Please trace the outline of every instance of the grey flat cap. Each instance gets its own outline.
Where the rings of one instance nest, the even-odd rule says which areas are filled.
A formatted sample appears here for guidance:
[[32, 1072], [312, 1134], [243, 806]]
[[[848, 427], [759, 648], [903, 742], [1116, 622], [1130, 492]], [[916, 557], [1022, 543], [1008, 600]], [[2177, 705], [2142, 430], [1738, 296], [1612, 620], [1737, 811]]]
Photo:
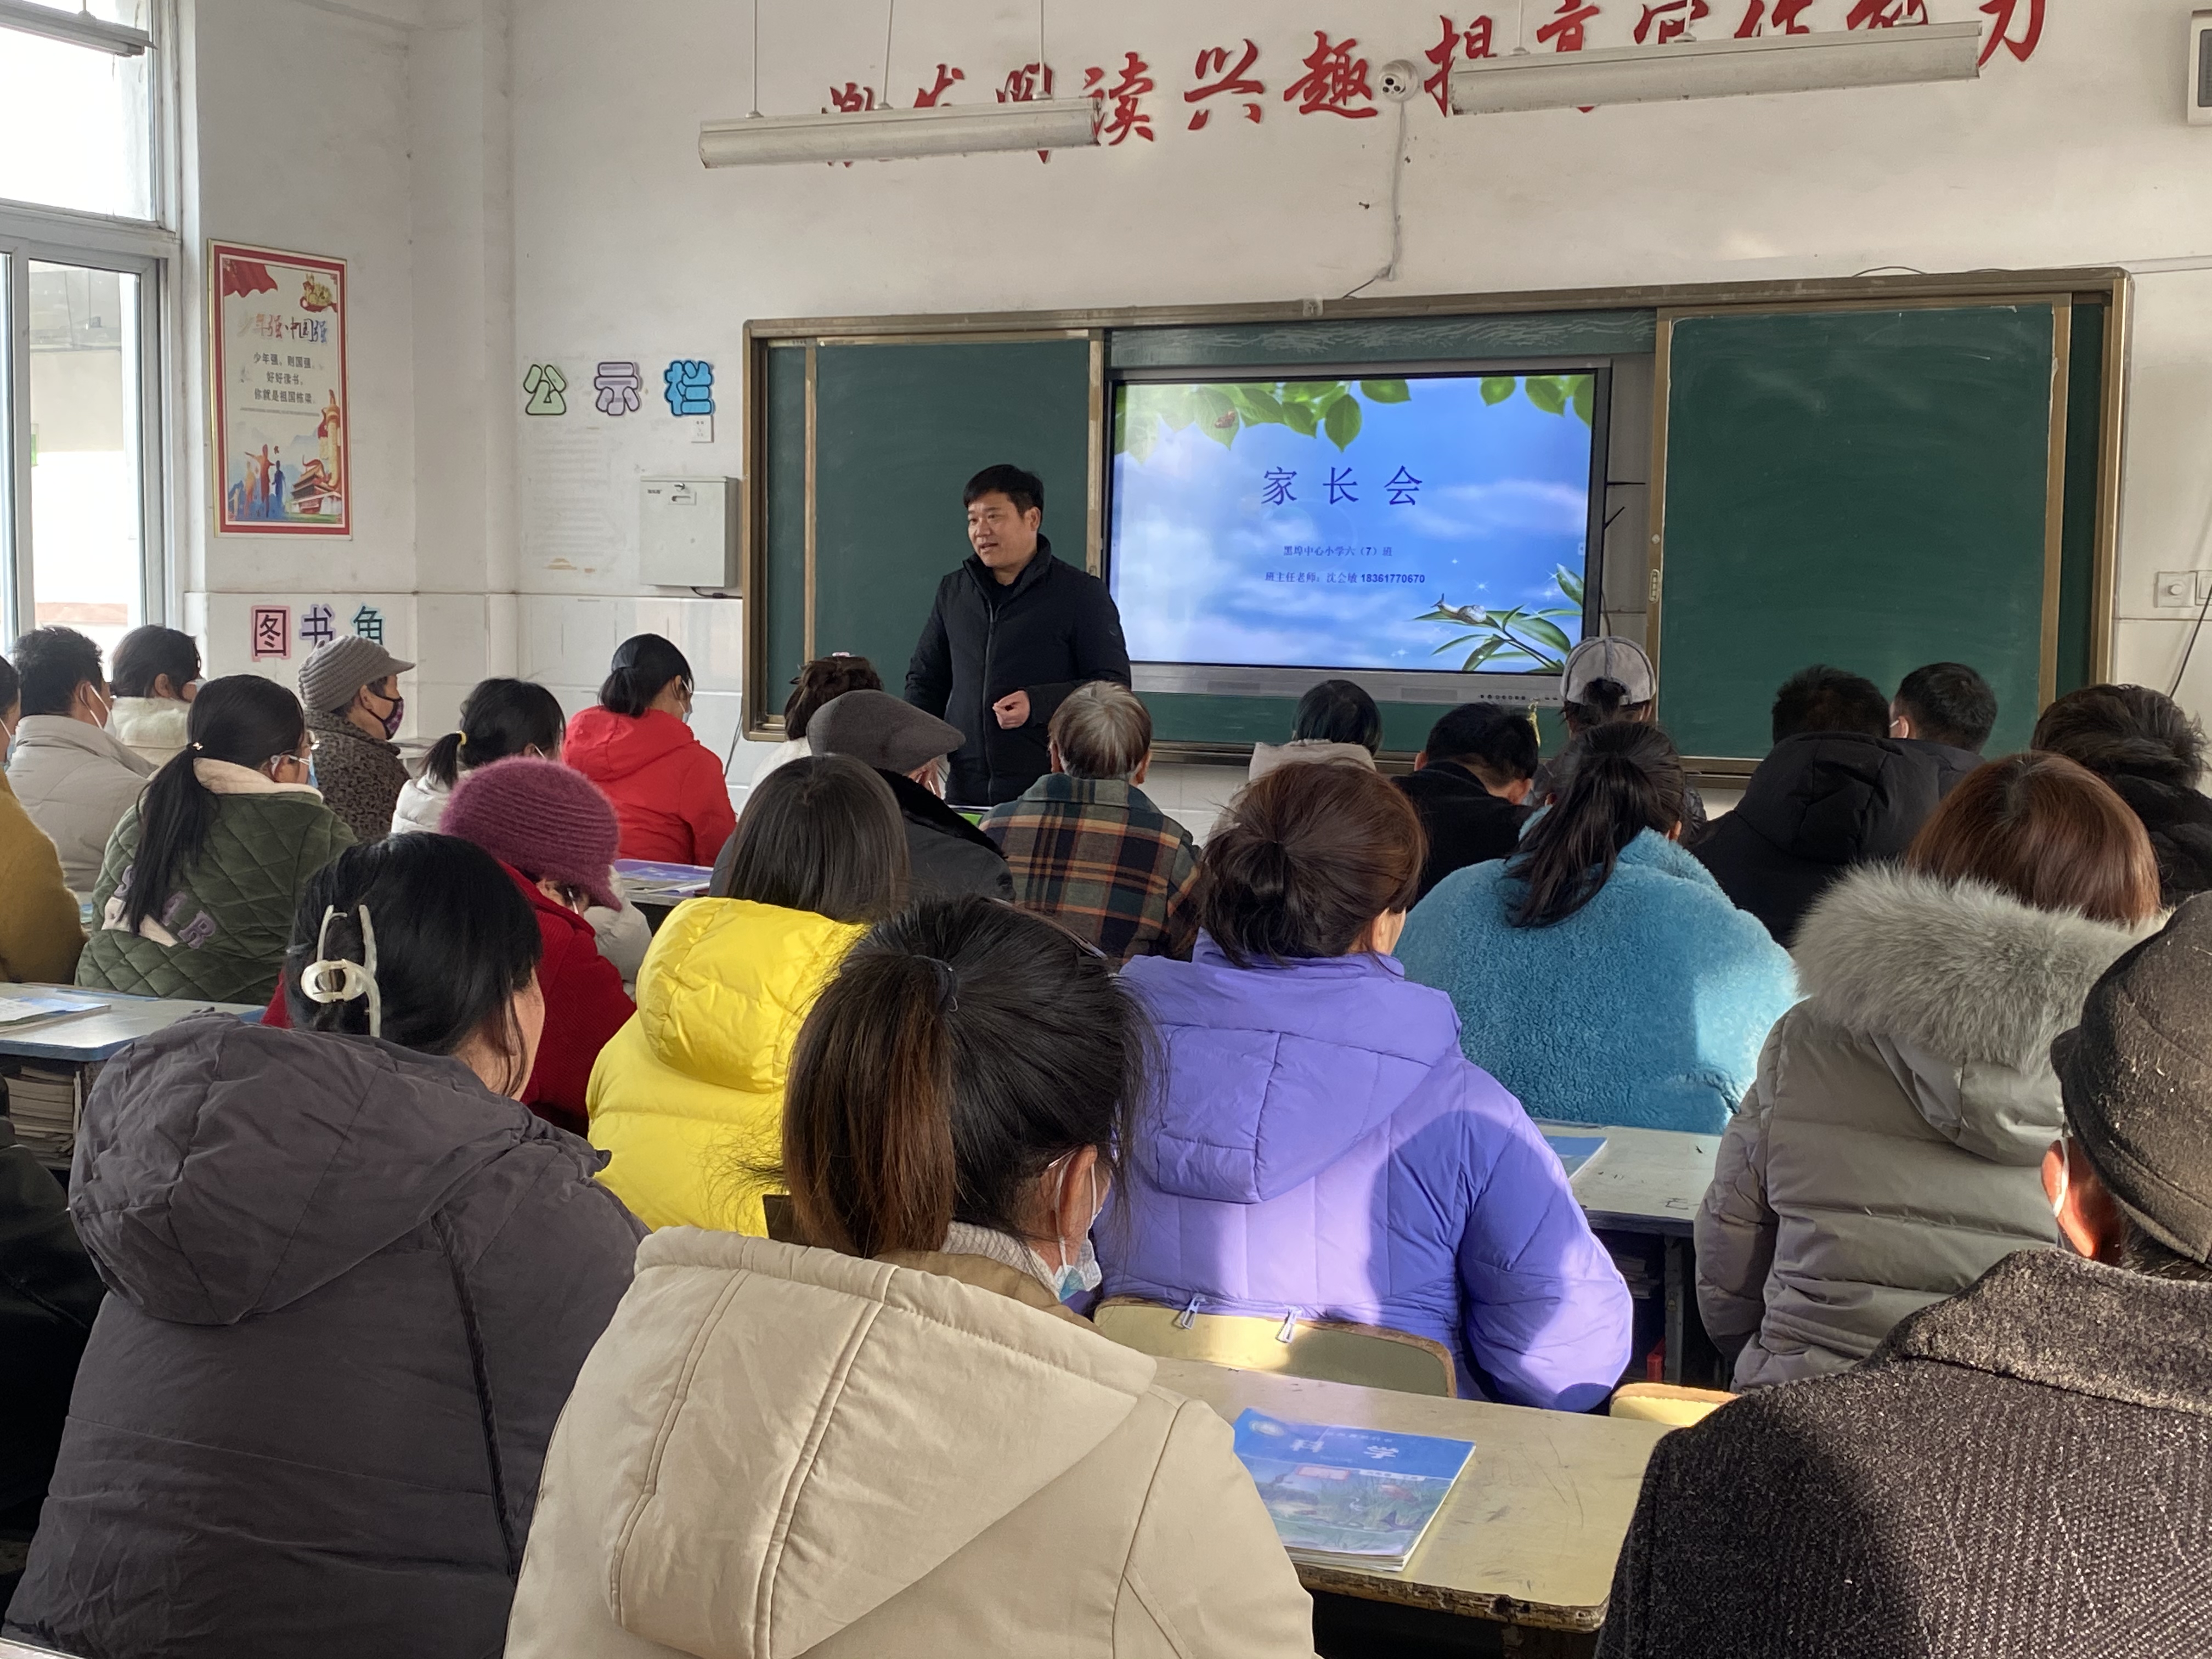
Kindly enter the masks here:
[[396, 659], [380, 645], [356, 635], [334, 639], [317, 648], [301, 666], [297, 678], [302, 705], [311, 713], [327, 714], [346, 707], [362, 688], [395, 674], [412, 670], [416, 665]]
[[853, 690], [823, 703], [807, 721], [807, 739], [814, 753], [845, 755], [883, 770], [907, 775], [929, 762], [956, 751], [964, 742], [963, 733], [951, 725], [881, 690]]

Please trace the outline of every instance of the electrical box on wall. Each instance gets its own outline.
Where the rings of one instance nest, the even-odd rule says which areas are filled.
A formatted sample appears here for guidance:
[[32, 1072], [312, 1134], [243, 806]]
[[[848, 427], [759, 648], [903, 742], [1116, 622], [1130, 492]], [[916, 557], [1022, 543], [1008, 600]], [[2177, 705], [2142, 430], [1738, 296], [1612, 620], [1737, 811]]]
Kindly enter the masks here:
[[2212, 124], [2212, 10], [2199, 10], [2193, 15], [2191, 24], [2188, 64], [2188, 119], [2192, 124]]
[[652, 586], [737, 590], [740, 582], [738, 539], [739, 482], [726, 477], [648, 477], [642, 480], [640, 548], [640, 580]]

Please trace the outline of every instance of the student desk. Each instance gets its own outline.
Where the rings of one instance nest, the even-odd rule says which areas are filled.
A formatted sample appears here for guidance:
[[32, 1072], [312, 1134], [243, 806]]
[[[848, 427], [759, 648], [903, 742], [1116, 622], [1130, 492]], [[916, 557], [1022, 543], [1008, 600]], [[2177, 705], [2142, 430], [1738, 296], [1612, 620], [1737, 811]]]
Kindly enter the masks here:
[[1695, 1310], [1693, 1221], [1714, 1174], [1721, 1136], [1627, 1127], [1575, 1125], [1539, 1120], [1538, 1127], [1548, 1133], [1605, 1137], [1605, 1146], [1571, 1177], [1570, 1185], [1593, 1228], [1656, 1237], [1664, 1255], [1665, 1382], [1681, 1382], [1686, 1353], [1706, 1341]]
[[617, 860], [614, 871], [622, 892], [645, 915], [651, 928], [656, 933], [672, 909], [690, 898], [704, 894], [714, 873], [710, 867], [642, 860]]
[[33, 1647], [0, 1638], [0, 1659], [67, 1659], [53, 1650]]
[[[12, 1028], [0, 1028], [0, 1066], [27, 1061], [58, 1071], [91, 1072], [136, 1041], [161, 1031], [191, 1015], [211, 1012], [224, 1012], [258, 1024], [264, 1011], [261, 1006], [224, 1003], [193, 999], [168, 1000], [60, 986], [24, 985], [0, 988], [8, 994], [52, 997], [85, 1006], [106, 1004], [100, 1012], [38, 1020]], [[38, 1149], [41, 1161], [52, 1161], [44, 1148]]]
[[[1299, 1577], [1309, 1590], [1507, 1626], [1503, 1650], [1526, 1655], [1586, 1653], [1603, 1620], [1617, 1558], [1636, 1505], [1646, 1462], [1665, 1428], [1654, 1424], [1426, 1396], [1224, 1368], [1200, 1362], [1160, 1359], [1159, 1385], [1208, 1404], [1229, 1422], [1249, 1407], [1288, 1420], [1361, 1426], [1472, 1440], [1476, 1451], [1419, 1547], [1401, 1573], [1335, 1566], [1300, 1566]], [[1489, 1644], [1474, 1638], [1495, 1632], [1468, 1632], [1471, 1650]]]

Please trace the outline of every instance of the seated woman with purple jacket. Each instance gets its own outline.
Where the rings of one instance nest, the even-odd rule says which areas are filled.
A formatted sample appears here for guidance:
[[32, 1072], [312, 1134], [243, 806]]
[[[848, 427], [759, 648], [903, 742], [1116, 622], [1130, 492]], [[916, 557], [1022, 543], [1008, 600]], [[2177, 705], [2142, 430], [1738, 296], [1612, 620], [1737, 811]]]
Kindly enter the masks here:
[[1443, 1343], [1456, 1357], [1462, 1392], [1540, 1407], [1585, 1410], [1606, 1399], [1631, 1354], [1631, 1299], [1619, 1273], [1589, 1231], [1556, 1158], [1515, 1098], [1461, 1053], [1457, 1015], [1443, 994], [1408, 981], [1390, 951], [1416, 893], [1425, 852], [1420, 821], [1405, 795], [1369, 768], [1326, 763], [1280, 769], [1239, 794], [1205, 849], [1196, 896], [1202, 930], [1191, 963], [1140, 957], [1122, 974], [1162, 1030], [1164, 1082], [1133, 1140], [1125, 1206], [1110, 1206], [1097, 1233], [1107, 1291], [1207, 1312], [1340, 1320], [1382, 1326]]

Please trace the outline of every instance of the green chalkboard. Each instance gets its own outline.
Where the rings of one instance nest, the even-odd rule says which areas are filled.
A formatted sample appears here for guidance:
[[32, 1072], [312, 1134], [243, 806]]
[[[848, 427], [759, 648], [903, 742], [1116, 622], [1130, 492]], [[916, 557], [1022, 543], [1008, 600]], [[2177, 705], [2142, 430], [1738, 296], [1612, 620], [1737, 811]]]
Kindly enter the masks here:
[[1816, 661], [1847, 667], [1890, 689], [1913, 666], [1943, 659], [1976, 665], [1995, 687], [2002, 709], [1990, 753], [2024, 744], [2040, 703], [2054, 358], [2054, 310], [2051, 304], [1703, 315], [1675, 320], [1668, 344], [1659, 714], [1686, 756], [1753, 759], [1767, 751], [1772, 693], [1791, 672]]
[[[814, 654], [846, 651], [870, 657], [896, 694], [942, 576], [969, 556], [960, 492], [967, 479], [987, 465], [1011, 461], [1036, 472], [1046, 484], [1045, 530], [1058, 556], [1082, 567], [1089, 497], [1089, 345], [1079, 339], [1007, 343], [826, 345], [817, 349]], [[771, 568], [772, 590], [795, 574], [804, 592], [803, 546], [800, 568]], [[772, 662], [772, 684], [781, 684], [792, 670]]]

